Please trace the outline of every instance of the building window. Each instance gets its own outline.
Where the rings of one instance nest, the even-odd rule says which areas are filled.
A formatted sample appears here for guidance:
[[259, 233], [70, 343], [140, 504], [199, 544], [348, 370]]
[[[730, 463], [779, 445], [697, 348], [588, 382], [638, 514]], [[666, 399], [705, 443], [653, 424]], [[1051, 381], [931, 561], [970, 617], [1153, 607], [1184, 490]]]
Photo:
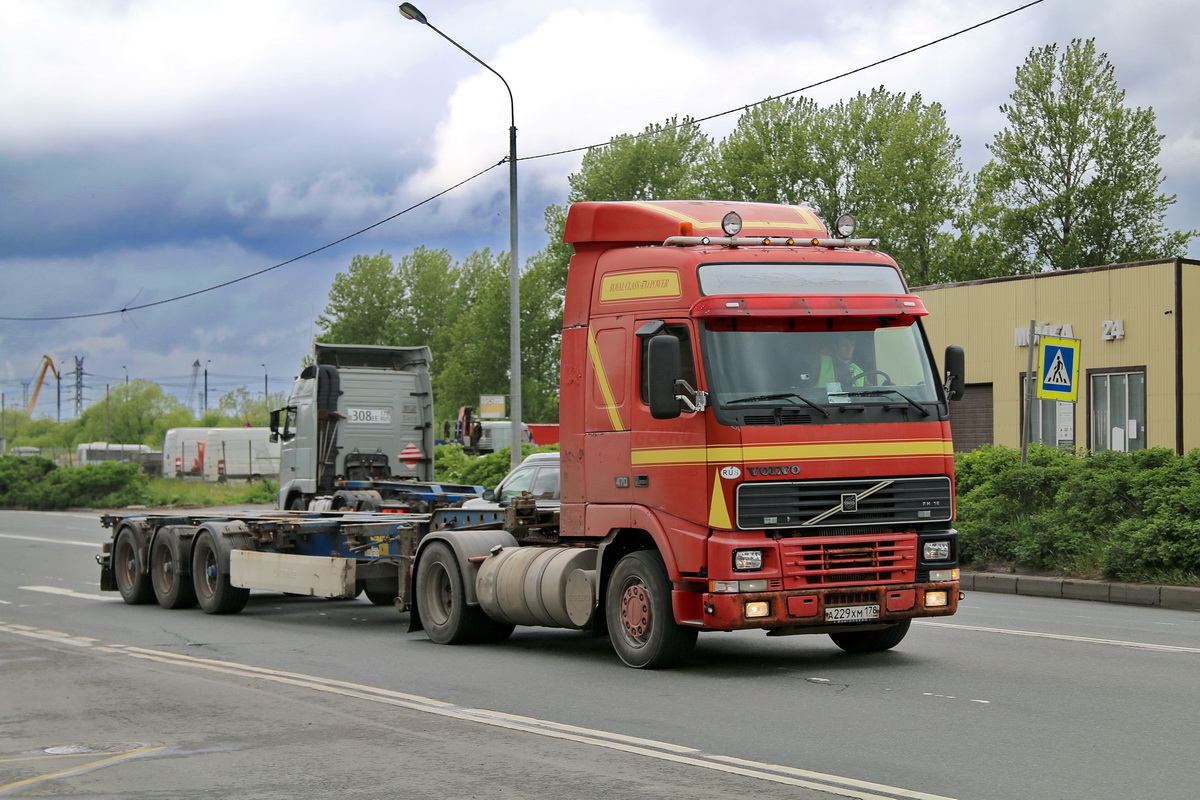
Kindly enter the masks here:
[[1123, 451], [1141, 450], [1146, 447], [1146, 421], [1145, 368], [1129, 369], [1124, 370], [1108, 372], [1089, 372], [1089, 394], [1091, 429], [1091, 449], [1095, 452], [1110, 450]]
[[1074, 447], [1075, 443], [1075, 415], [1074, 403], [1049, 399], [1044, 399], [1036, 397], [1036, 384], [1031, 385], [1028, 373], [1023, 373], [1022, 415], [1025, 415], [1025, 397], [1031, 397], [1026, 425], [1027, 442], [1040, 442], [1048, 446]]

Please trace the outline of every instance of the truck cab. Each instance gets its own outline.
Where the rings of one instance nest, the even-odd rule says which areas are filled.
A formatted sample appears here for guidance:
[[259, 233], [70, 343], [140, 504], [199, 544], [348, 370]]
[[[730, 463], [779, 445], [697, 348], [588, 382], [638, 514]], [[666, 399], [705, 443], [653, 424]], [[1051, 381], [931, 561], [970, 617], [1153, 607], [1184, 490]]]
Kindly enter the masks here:
[[[666, 601], [682, 631], [762, 628], [773, 634], [825, 632], [847, 650], [886, 649], [901, 640], [912, 617], [953, 615], [958, 601], [957, 534], [953, 528], [954, 484], [948, 401], [961, 384], [961, 350], [947, 354], [955, 375], [949, 393], [942, 383], [919, 320], [927, 313], [920, 298], [909, 293], [897, 264], [867, 239], [831, 238], [813, 210], [799, 206], [701, 201], [578, 203], [569, 210], [565, 239], [574, 245], [563, 317], [561, 537], [600, 543], [602, 574], [633, 552], [640, 552], [637, 579], [604, 588], [619, 610], [614, 641], [619, 652], [658, 651], [640, 616], [621, 616], [652, 583], [669, 586]], [[690, 635], [675, 631], [673, 648]]]

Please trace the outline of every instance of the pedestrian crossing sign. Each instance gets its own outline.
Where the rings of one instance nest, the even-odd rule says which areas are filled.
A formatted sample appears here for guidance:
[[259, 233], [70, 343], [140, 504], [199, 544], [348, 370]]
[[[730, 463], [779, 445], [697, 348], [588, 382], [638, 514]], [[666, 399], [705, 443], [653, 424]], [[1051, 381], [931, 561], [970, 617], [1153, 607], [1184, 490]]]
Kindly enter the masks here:
[[1038, 370], [1037, 396], [1041, 399], [1049, 399], [1074, 402], [1078, 399], [1079, 350], [1080, 340], [1041, 336], [1038, 347]]

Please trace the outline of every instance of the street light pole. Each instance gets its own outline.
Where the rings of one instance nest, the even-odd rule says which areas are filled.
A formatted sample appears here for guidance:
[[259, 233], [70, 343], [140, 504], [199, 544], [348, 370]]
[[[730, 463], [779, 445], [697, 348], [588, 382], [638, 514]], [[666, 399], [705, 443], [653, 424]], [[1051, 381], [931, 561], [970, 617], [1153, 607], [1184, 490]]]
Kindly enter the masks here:
[[521, 446], [522, 436], [520, 302], [518, 246], [517, 153], [516, 147], [517, 131], [515, 124], [515, 104], [510, 86], [504, 78], [493, 68], [429, 22], [423, 13], [412, 4], [406, 2], [399, 6], [400, 13], [406, 18], [427, 26], [500, 79], [507, 91], [510, 104], [509, 153], [510, 257], [510, 380], [511, 414], [511, 466], [515, 468], [522, 460]]
[[268, 398], [268, 376], [267, 369], [265, 364], [261, 364], [264, 370], [264, 401], [266, 402]]

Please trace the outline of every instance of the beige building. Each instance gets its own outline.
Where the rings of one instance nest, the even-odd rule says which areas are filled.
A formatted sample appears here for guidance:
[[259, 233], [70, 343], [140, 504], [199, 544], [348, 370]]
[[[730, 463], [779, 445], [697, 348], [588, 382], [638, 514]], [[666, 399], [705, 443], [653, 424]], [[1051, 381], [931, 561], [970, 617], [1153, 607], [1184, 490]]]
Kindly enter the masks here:
[[[914, 288], [931, 312], [924, 322], [935, 354], [941, 354], [947, 344], [961, 344], [966, 351], [966, 398], [951, 407], [955, 450], [969, 450], [987, 442], [1020, 447], [1022, 425], [1028, 423], [1032, 441], [1087, 448], [1093, 451], [1166, 447], [1182, 453], [1200, 446], [1200, 261], [1179, 258]], [[1046, 381], [1047, 374], [1039, 373], [1036, 344], [1030, 348], [1030, 321], [1035, 322], [1037, 341], [1042, 335], [1077, 340], [1078, 377], [1071, 381], [1077, 402], [1034, 398], [1027, 409], [1023, 397], [1033, 349], [1035, 381]]]

